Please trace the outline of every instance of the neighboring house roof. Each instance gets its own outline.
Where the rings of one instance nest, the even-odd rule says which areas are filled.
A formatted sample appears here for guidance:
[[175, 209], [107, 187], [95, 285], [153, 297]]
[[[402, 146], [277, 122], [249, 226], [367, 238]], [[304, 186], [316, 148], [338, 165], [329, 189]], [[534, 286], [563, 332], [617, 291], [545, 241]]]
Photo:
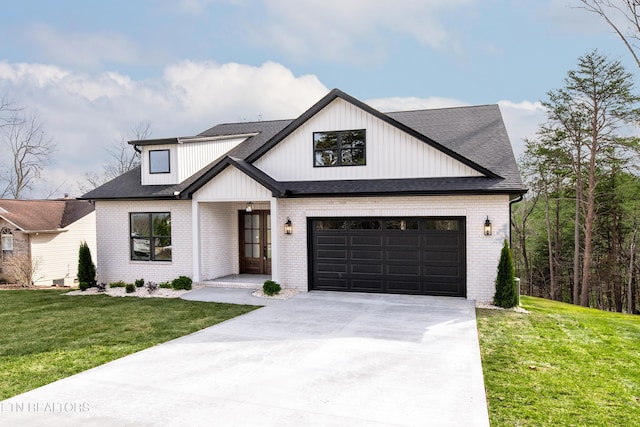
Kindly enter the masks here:
[[[525, 192], [498, 105], [493, 105], [382, 113], [339, 90], [335, 89], [295, 120], [220, 124], [200, 133], [197, 137], [257, 133], [179, 184], [147, 186], [141, 185], [139, 167], [84, 195], [82, 199], [148, 199], [191, 198], [196, 191], [229, 166], [239, 169], [270, 190], [275, 197], [303, 197], [327, 195], [338, 196], [361, 195], [379, 195], [403, 193], [415, 194], [478, 193], [486, 192], [520, 194]], [[254, 162], [330, 103], [339, 97], [391, 125], [482, 173], [485, 177], [465, 178], [412, 178], [404, 179], [278, 182], [254, 166]], [[136, 145], [141, 145], [139, 141], [131, 141]]]
[[94, 211], [94, 205], [86, 201], [73, 199], [49, 200], [28, 200], [0, 199], [0, 217], [13, 225], [23, 232], [45, 232], [58, 231], [70, 225]]

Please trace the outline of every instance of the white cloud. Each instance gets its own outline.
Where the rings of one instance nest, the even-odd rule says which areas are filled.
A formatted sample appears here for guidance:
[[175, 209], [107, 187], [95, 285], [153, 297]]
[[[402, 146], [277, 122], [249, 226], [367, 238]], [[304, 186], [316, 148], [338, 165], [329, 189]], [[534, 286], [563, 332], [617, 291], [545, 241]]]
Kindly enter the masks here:
[[389, 41], [399, 35], [417, 40], [422, 45], [437, 50], [459, 52], [461, 49], [458, 41], [444, 22], [443, 16], [451, 12], [455, 12], [476, 2], [475, 0], [405, 0], [400, 4], [392, 0], [309, 0], [295, 4], [288, 0], [264, 0], [268, 18], [251, 24], [255, 42], [305, 59], [325, 59], [355, 63], [366, 63], [375, 62], [386, 55]]
[[544, 123], [546, 119], [545, 109], [539, 101], [532, 102], [528, 101], [515, 102], [506, 100], [503, 100], [498, 102], [512, 145], [517, 160], [524, 153], [525, 147], [524, 139], [534, 137], [540, 125]]
[[128, 64], [142, 64], [145, 56], [132, 41], [118, 33], [83, 33], [61, 32], [47, 24], [38, 23], [29, 25], [25, 30], [26, 36], [41, 53], [44, 57], [60, 65], [96, 69], [106, 62], [112, 62]]
[[0, 61], [0, 94], [6, 93], [18, 103], [35, 112], [59, 148], [51, 165], [44, 173], [44, 178], [51, 186], [66, 181], [66, 185], [59, 191], [77, 195], [76, 183], [85, 171], [99, 171], [108, 156], [104, 149], [123, 138], [133, 137], [128, 130], [135, 124], [145, 120], [151, 123], [152, 137], [188, 136], [196, 134], [218, 123], [247, 120], [295, 118], [328, 92], [314, 75], [296, 76], [284, 66], [269, 62], [257, 67], [239, 64], [221, 64], [186, 61], [166, 67], [163, 77], [157, 79], [137, 80], [115, 72], [95, 74], [76, 73], [60, 67], [37, 64], [17, 64]]

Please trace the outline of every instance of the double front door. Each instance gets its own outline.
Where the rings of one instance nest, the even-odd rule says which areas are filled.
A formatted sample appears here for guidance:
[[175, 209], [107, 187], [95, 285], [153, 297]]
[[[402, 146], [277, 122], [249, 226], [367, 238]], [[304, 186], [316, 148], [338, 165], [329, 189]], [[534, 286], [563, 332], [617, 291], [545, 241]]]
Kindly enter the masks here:
[[271, 218], [270, 211], [266, 210], [255, 210], [251, 212], [239, 211], [240, 239], [240, 273], [249, 274], [260, 274], [271, 275]]

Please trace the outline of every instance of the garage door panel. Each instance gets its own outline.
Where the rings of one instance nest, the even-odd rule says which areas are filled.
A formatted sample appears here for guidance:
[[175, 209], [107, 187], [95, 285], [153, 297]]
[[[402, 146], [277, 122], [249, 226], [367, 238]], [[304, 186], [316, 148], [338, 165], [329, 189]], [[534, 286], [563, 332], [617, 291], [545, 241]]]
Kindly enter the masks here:
[[366, 292], [382, 292], [384, 289], [384, 283], [382, 280], [374, 278], [366, 278], [366, 276], [362, 278], [355, 278], [351, 280], [351, 290], [355, 291]]
[[328, 260], [330, 259], [347, 261], [347, 250], [335, 250], [327, 249], [323, 250], [319, 248], [316, 253], [319, 260]]
[[339, 235], [334, 231], [329, 234], [323, 235], [316, 235], [315, 244], [320, 246], [325, 245], [339, 245], [346, 246], [347, 242], [347, 237], [343, 235]]
[[318, 263], [317, 270], [320, 273], [347, 273], [348, 269], [347, 264], [343, 263], [331, 263], [321, 262], [323, 263]]
[[413, 276], [419, 277], [421, 269], [419, 265], [395, 265], [392, 264], [388, 265], [386, 271], [388, 275]]
[[379, 231], [364, 231], [360, 233], [367, 234], [374, 233], [371, 235], [354, 235], [350, 236], [349, 243], [353, 248], [353, 246], [374, 247], [380, 247], [382, 244], [382, 238], [379, 234], [378, 235]]
[[420, 235], [394, 235], [392, 236], [385, 236], [385, 243], [388, 248], [408, 248], [413, 249], [420, 246]]
[[439, 217], [432, 218], [331, 218], [333, 222], [343, 224], [340, 229], [323, 227], [328, 220], [310, 219], [308, 228], [311, 245], [309, 249], [310, 289], [438, 295], [466, 296], [465, 218]]
[[382, 250], [352, 250], [350, 252], [352, 260], [369, 260], [379, 262], [383, 260], [383, 254]]
[[352, 263], [350, 272], [354, 274], [372, 274], [383, 275], [383, 267], [381, 263], [364, 264], [356, 263]]
[[330, 278], [318, 277], [316, 280], [316, 288], [323, 290], [348, 290], [348, 284], [346, 279], [334, 278]]
[[420, 280], [411, 281], [403, 280], [388, 280], [388, 292], [395, 293], [421, 293], [421, 284]]

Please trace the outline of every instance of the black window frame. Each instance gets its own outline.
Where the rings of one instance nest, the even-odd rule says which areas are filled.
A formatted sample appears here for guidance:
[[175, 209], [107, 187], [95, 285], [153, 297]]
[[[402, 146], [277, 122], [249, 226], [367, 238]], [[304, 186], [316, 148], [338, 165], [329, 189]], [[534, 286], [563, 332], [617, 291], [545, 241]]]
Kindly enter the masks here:
[[[313, 132], [312, 142], [313, 144], [313, 166], [314, 168], [360, 166], [366, 166], [366, 146], [367, 144], [366, 129], [348, 129], [350, 130], [329, 131]], [[317, 148], [316, 144], [317, 138], [316, 136], [321, 134], [330, 134], [336, 136], [336, 145], [335, 149], [323, 148]], [[343, 143], [343, 136], [352, 132], [362, 132], [363, 136], [363, 147], [346, 146]], [[336, 164], [319, 164], [317, 161], [317, 155], [326, 151], [336, 151]], [[362, 163], [343, 163], [343, 157], [345, 152], [359, 150], [362, 150]]]
[[[171, 169], [170, 160], [171, 156], [170, 149], [162, 149], [158, 150], [149, 150], [149, 173], [152, 174], [167, 174], [171, 173]], [[153, 165], [151, 157], [152, 153], [158, 153], [161, 152], [166, 152], [167, 154], [167, 159], [166, 172], [165, 170], [155, 171], [152, 169], [152, 165]]]
[[[171, 212], [129, 212], [129, 243], [130, 261], [150, 262], [173, 262], [172, 249], [168, 259], [156, 259], [156, 239], [168, 239], [168, 245], [162, 245], [159, 247], [172, 247]], [[147, 235], [134, 235], [134, 223], [133, 219], [134, 215], [142, 216], [147, 214], [149, 227]], [[169, 235], [165, 235], [155, 234], [155, 229], [153, 221], [155, 215], [165, 215], [168, 217], [169, 229]], [[140, 256], [135, 256], [136, 240], [147, 240], [149, 254], [147, 259]]]

